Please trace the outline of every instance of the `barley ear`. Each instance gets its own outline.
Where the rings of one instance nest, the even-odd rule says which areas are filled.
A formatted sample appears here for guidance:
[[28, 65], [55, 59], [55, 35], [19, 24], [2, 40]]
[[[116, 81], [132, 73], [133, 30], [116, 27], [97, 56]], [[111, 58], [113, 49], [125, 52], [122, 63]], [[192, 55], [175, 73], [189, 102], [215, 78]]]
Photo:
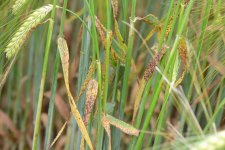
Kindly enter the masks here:
[[15, 15], [19, 12], [28, 1], [29, 0], [16, 0], [13, 6], [12, 7], [12, 13]]
[[6, 47], [7, 48], [3, 51], [6, 53], [6, 57], [9, 59], [10, 59], [19, 51], [21, 47], [24, 43], [33, 29], [35, 29], [47, 15], [52, 9], [52, 5], [48, 4], [50, 5], [47, 5], [35, 10], [33, 13], [28, 16], [28, 17], [19, 28], [13, 36]]

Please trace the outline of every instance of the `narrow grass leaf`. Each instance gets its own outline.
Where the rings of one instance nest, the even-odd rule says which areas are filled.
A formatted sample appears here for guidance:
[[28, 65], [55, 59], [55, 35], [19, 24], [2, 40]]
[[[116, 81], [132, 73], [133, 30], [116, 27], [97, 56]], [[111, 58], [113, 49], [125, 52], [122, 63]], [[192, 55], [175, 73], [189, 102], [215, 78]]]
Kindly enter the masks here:
[[0, 77], [0, 91], [2, 89], [5, 83], [9, 73], [12, 67], [16, 60], [16, 55], [15, 55], [12, 60], [9, 61], [11, 61], [9, 65], [9, 67], [8, 65], [4, 72]]
[[57, 136], [56, 136], [51, 144], [48, 149], [52, 149], [51, 148], [55, 143], [58, 139], [64, 130], [67, 124], [67, 121], [66, 121], [58, 133]]

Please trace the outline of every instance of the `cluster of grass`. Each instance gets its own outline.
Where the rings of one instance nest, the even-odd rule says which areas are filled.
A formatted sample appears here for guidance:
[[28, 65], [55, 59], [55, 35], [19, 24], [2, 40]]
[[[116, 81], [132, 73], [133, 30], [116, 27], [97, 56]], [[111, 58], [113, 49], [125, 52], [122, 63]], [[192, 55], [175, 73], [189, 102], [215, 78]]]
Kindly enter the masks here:
[[225, 5], [222, 0], [122, 0], [91, 0], [75, 1], [41, 0], [37, 1], [23, 0], [4, 0], [0, 5], [0, 136], [0, 149], [71, 149], [111, 149], [115, 150], [122, 149], [136, 150], [143, 149], [225, 149], [224, 117], [225, 93], [225, 10]]

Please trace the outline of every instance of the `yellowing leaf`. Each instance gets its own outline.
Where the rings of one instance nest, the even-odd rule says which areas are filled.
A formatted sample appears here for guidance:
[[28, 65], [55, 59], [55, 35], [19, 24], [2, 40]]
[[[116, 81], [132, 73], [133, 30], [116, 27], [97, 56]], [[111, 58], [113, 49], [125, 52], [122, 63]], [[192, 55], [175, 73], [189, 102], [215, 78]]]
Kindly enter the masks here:
[[101, 119], [102, 123], [102, 125], [106, 131], [108, 138], [109, 143], [108, 146], [108, 150], [111, 150], [111, 135], [110, 124], [106, 117], [102, 117], [102, 121]]
[[156, 31], [156, 29], [154, 27], [148, 34], [142, 43], [140, 47], [141, 48], [148, 42]]
[[146, 82], [143, 78], [141, 81], [141, 84], [138, 90], [137, 97], [134, 104], [134, 110], [133, 114], [132, 123], [133, 124], [137, 114], [141, 100], [142, 95], [146, 84]]
[[158, 18], [152, 14], [150, 14], [148, 15], [143, 18], [140, 19], [142, 20], [150, 25], [151, 25], [155, 26], [153, 27], [160, 26], [160, 22]]
[[81, 116], [78, 110], [74, 100], [69, 87], [68, 73], [69, 67], [69, 54], [68, 47], [66, 42], [64, 38], [59, 37], [58, 40], [58, 46], [61, 60], [62, 64], [64, 79], [67, 92], [68, 98], [68, 99], [72, 113], [75, 119], [76, 120], [80, 130], [90, 149], [93, 150], [93, 147], [89, 136], [86, 128], [83, 121], [82, 120]]
[[60, 136], [64, 130], [67, 124], [67, 120], [62, 127], [53, 141], [48, 149], [49, 149], [53, 146]]
[[82, 136], [80, 147], [80, 150], [85, 150], [84, 139]]
[[127, 46], [124, 44], [124, 40], [120, 32], [117, 20], [114, 20], [115, 32], [116, 35], [119, 41], [119, 44], [123, 46], [121, 47], [123, 47], [125, 52], [127, 50]]
[[129, 135], [133, 135], [138, 136], [139, 134], [139, 130], [128, 124], [120, 120], [113, 117], [114, 116], [107, 115], [103, 115], [103, 116], [102, 118], [107, 121], [112, 125], [116, 127], [117, 128], [118, 128], [125, 133]]
[[94, 73], [96, 69], [96, 62], [94, 61], [92, 61], [90, 66], [88, 70], [88, 72], [86, 78], [83, 83], [80, 90], [79, 94], [77, 98], [77, 100], [78, 102], [80, 98], [83, 93], [87, 87], [88, 84], [91, 79], [91, 78]]
[[176, 81], [174, 86], [176, 87], [177, 86], [182, 82], [187, 70], [189, 60], [188, 56], [188, 52], [185, 38], [183, 37], [182, 37], [179, 42], [178, 46], [178, 50], [181, 61], [183, 66], [182, 71], [182, 73], [178, 80]]

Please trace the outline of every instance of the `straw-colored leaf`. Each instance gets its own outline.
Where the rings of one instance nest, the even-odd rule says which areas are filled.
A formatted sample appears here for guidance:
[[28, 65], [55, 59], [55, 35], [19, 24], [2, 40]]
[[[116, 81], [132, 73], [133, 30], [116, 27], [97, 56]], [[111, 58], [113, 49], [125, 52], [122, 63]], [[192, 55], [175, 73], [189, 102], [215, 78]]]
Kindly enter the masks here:
[[66, 121], [58, 133], [56, 137], [55, 137], [53, 141], [49, 147], [49, 149], [53, 146], [60, 136], [64, 130], [67, 124], [67, 121]]
[[83, 121], [82, 122], [82, 118], [78, 110], [73, 97], [70, 90], [69, 85], [68, 75], [69, 65], [69, 53], [67, 44], [64, 38], [59, 37], [61, 38], [58, 38], [58, 46], [61, 60], [62, 64], [63, 71], [65, 84], [68, 96], [68, 98], [71, 110], [74, 117], [77, 122], [77, 123], [82, 134], [82, 135], [86, 141], [90, 149], [93, 150], [93, 147], [89, 136], [86, 128]]
[[84, 139], [82, 136], [80, 147], [80, 150], [85, 150], [85, 146]]

